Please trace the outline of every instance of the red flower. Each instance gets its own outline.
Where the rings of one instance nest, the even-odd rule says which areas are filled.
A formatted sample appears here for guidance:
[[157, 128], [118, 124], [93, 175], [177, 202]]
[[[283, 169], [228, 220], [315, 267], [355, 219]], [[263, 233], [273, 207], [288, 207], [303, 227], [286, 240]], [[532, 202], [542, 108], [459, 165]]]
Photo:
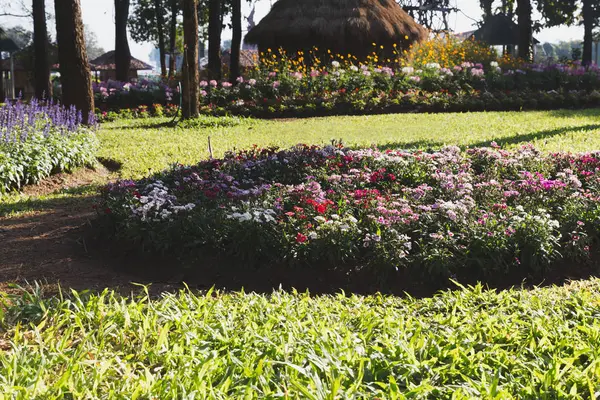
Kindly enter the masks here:
[[306, 242], [307, 238], [308, 237], [301, 233], [298, 233], [296, 237], [296, 242], [298, 243], [302, 243]]
[[316, 205], [315, 206], [315, 211], [320, 214], [322, 214], [326, 212], [326, 208], [327, 208], [325, 204], [318, 204]]
[[106, 215], [107, 214], [111, 214], [112, 213], [111, 209], [107, 207], [105, 210]]

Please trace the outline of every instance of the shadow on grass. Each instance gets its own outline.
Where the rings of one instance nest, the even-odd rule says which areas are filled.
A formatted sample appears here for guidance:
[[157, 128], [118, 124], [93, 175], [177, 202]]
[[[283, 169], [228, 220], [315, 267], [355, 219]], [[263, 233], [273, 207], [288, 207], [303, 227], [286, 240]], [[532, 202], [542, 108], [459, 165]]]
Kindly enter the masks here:
[[23, 195], [13, 198], [9, 198], [0, 202], [0, 217], [4, 217], [16, 214], [39, 211], [50, 210], [61, 208], [76, 206], [84, 202], [91, 203], [100, 186], [97, 184], [89, 184], [58, 190], [48, 195], [40, 196], [31, 196], [23, 197]]
[[178, 125], [178, 121], [172, 121], [172, 120], [160, 122], [152, 121], [147, 121], [143, 119], [138, 119], [132, 124], [121, 124], [117, 126], [108, 126], [110, 127], [102, 126], [102, 130], [119, 130], [117, 131], [126, 130], [150, 129], [171, 128], [176, 128]]
[[579, 117], [600, 118], [600, 108], [590, 108], [588, 109], [578, 109], [574, 110], [568, 109], [562, 109], [549, 111], [549, 115], [560, 118]]
[[[565, 127], [529, 133], [524, 135], [515, 135], [515, 136], [499, 138], [494, 140], [499, 146], [503, 147], [509, 145], [525, 144], [537, 140], [547, 139], [573, 132], [585, 132], [597, 130], [600, 130], [600, 124], [590, 124], [586, 125], [570, 127]], [[485, 140], [487, 141], [482, 141], [471, 144], [470, 147], [476, 147], [489, 146], [493, 140]]]
[[[560, 136], [568, 133], [585, 132], [600, 130], [600, 124], [590, 124], [580, 126], [564, 127], [548, 130], [539, 131], [507, 137], [503, 137], [495, 139], [484, 140], [467, 144], [462, 144], [458, 145], [464, 150], [467, 147], [489, 147], [492, 142], [496, 142], [501, 147], [528, 143], [537, 140], [549, 139], [556, 136]], [[408, 149], [406, 150], [417, 149], [431, 151], [438, 150], [443, 147], [453, 143], [444, 143], [433, 140], [428, 140], [424, 139], [415, 141], [399, 141], [375, 146], [381, 150], [396, 149]], [[353, 149], [363, 148], [365, 146], [348, 146]]]

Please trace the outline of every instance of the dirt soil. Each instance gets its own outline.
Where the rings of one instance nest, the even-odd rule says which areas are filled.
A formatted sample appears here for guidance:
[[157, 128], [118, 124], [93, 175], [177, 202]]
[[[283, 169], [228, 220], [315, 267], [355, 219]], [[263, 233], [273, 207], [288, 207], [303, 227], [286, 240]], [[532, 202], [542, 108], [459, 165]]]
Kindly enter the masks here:
[[[24, 285], [31, 284], [35, 281], [43, 284], [46, 293], [56, 292], [59, 284], [64, 289], [71, 288], [79, 290], [101, 290], [105, 288], [113, 288], [125, 292], [135, 287], [132, 282], [146, 284], [150, 283], [149, 279], [126, 272], [127, 268], [119, 258], [112, 258], [106, 255], [100, 243], [88, 243], [89, 239], [90, 223], [95, 215], [94, 205], [96, 197], [77, 196], [76, 198], [54, 199], [42, 203], [40, 210], [25, 213], [15, 217], [0, 217], [0, 291], [13, 291], [12, 284]], [[110, 173], [105, 169], [101, 168], [96, 170], [80, 170], [72, 174], [59, 174], [44, 181], [38, 185], [26, 187], [24, 193], [31, 196], [39, 196], [106, 182]], [[154, 285], [166, 289], [172, 286], [168, 283]]]

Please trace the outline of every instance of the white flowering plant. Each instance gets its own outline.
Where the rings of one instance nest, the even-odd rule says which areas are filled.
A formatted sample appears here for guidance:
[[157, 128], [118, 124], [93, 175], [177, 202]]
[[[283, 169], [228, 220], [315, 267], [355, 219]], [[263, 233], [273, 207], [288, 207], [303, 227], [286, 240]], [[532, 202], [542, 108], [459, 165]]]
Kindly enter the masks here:
[[221, 256], [256, 265], [323, 265], [333, 268], [370, 268], [376, 274], [405, 269], [420, 277], [485, 277], [500, 273], [539, 274], [557, 265], [591, 263], [600, 241], [600, 153], [572, 154], [564, 153], [542, 154], [529, 145], [509, 151], [492, 142], [491, 147], [462, 150], [454, 145], [434, 152], [345, 148], [341, 145], [323, 147], [300, 145], [287, 150], [256, 147], [190, 166], [178, 165], [153, 177], [137, 181], [120, 181], [103, 189], [98, 211], [111, 235], [141, 246], [146, 250], [186, 256]]

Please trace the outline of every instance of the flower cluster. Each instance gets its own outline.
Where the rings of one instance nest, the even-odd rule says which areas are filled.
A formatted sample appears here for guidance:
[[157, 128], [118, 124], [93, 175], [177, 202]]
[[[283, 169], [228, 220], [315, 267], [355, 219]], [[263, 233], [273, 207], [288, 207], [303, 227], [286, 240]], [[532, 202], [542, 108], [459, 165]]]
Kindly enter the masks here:
[[157, 104], [164, 106], [171, 104], [177, 104], [179, 101], [178, 87], [172, 82], [164, 82], [161, 80], [143, 79], [137, 80], [137, 79], [130, 82], [123, 82], [111, 80], [100, 82], [93, 82], [92, 88], [94, 93], [95, 105], [103, 112], [125, 109], [134, 109], [140, 106], [152, 107]]
[[409, 269], [432, 276], [482, 276], [518, 268], [525, 272], [539, 272], [560, 263], [582, 263], [595, 252], [600, 234], [600, 153], [543, 155], [528, 145], [516, 151], [502, 150], [492, 143], [492, 147], [461, 150], [454, 146], [436, 152], [366, 149], [355, 150], [337, 146], [320, 147], [300, 145], [288, 150], [254, 148], [190, 166], [178, 166], [157, 176], [137, 182], [123, 182], [111, 185], [103, 191], [100, 209], [117, 237], [143, 244], [144, 248], [178, 253], [223, 253], [244, 259], [277, 264], [300, 263], [314, 265], [326, 263], [337, 266], [371, 267], [375, 273], [397, 269]]
[[[73, 107], [68, 108], [51, 102], [42, 103], [34, 99], [28, 103], [7, 101], [0, 109], [0, 195], [29, 183], [35, 183], [54, 172], [67, 171], [79, 166], [93, 164], [95, 159], [94, 154], [96, 143], [95, 135], [82, 125], [82, 114]], [[88, 125], [94, 126], [95, 122], [94, 114], [90, 114]]]

